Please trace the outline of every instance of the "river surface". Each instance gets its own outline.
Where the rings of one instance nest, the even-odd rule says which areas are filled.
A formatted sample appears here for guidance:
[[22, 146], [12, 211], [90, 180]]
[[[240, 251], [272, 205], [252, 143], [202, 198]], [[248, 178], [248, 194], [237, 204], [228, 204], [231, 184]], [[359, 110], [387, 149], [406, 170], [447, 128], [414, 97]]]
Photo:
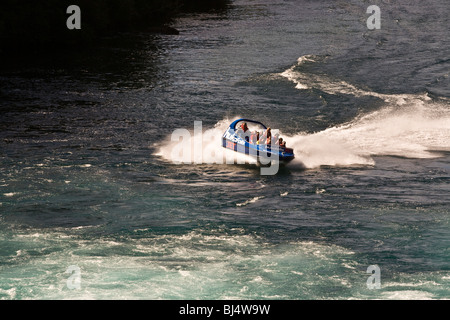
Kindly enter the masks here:
[[[110, 37], [94, 49], [84, 48], [67, 53], [1, 63], [0, 81], [0, 299], [450, 299], [450, 110], [448, 1], [371, 1], [380, 8], [381, 29], [368, 30], [367, 1], [327, 1], [235, 0], [226, 11], [184, 15], [173, 23], [180, 35], [120, 34]], [[220, 162], [216, 156], [222, 152], [220, 138], [231, 121], [243, 117], [257, 120], [279, 130], [297, 157], [271, 175], [260, 174], [262, 167], [248, 160], [246, 164]], [[196, 158], [192, 163], [179, 162], [177, 128], [192, 134]]]

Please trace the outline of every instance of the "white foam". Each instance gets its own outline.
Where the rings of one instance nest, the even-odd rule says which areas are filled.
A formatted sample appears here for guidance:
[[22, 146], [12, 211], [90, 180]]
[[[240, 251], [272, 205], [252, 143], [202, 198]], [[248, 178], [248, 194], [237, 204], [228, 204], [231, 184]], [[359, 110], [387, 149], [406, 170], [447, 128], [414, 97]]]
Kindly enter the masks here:
[[[166, 139], [159, 147], [156, 155], [161, 157], [176, 164], [186, 163], [187, 164], [232, 164], [237, 163], [242, 164], [247, 163], [256, 164], [257, 160], [249, 156], [226, 149], [222, 147], [222, 137], [231, 122], [240, 118], [236, 117], [233, 119], [225, 119], [218, 122], [213, 128], [202, 129], [195, 133], [195, 127], [193, 132], [186, 129], [174, 130], [171, 136]], [[187, 140], [179, 139], [182, 133], [187, 134]]]
[[241, 203], [237, 203], [236, 206], [240, 207], [241, 206], [245, 206], [251, 203], [254, 203], [259, 200], [265, 197], [263, 196], [258, 196], [256, 197], [255, 197], [249, 200], [245, 200], [247, 201]]
[[409, 108], [398, 110], [392, 105], [369, 114], [343, 125], [330, 128], [320, 132], [311, 134], [302, 134], [286, 137], [290, 147], [294, 147], [295, 157], [300, 159], [306, 167], [311, 168], [327, 165], [374, 165], [376, 161], [371, 157], [379, 155], [389, 155], [413, 158], [433, 158], [441, 155], [434, 151], [450, 151], [450, 114], [442, 108], [440, 116], [429, 113], [437, 113], [440, 107], [436, 104], [425, 105], [421, 103], [409, 105]]
[[2, 194], [6, 197], [12, 197], [20, 193], [18, 192], [11, 192], [7, 193]]
[[0, 295], [4, 295], [3, 294], [7, 296], [9, 300], [11, 300], [15, 299], [17, 294], [16, 292], [16, 288], [5, 289], [1, 289], [0, 287]]
[[303, 79], [302, 74], [296, 71], [295, 70], [296, 67], [301, 65], [308, 61], [313, 62], [314, 62], [314, 56], [312, 55], [304, 55], [306, 56], [302, 56], [297, 60], [297, 64], [288, 69], [281, 73], [280, 74], [281, 76], [286, 78], [296, 84], [296, 89], [302, 90], [309, 89], [309, 86], [305, 84], [308, 81], [300, 81]]
[[317, 75], [301, 72], [302, 65], [316, 60], [315, 56], [309, 55], [300, 57], [295, 65], [278, 75], [295, 83], [297, 89], [316, 88], [331, 94], [346, 94], [358, 97], [365, 96], [373, 96], [381, 99], [385, 102], [385, 106], [379, 110], [359, 117], [343, 125], [332, 127], [320, 132], [311, 134], [299, 134], [286, 137], [289, 146], [293, 147], [297, 158], [308, 168], [313, 168], [325, 165], [337, 166], [356, 165], [374, 165], [373, 155], [390, 155], [414, 158], [430, 158], [440, 156], [435, 151], [450, 151], [450, 115], [448, 105], [444, 102], [434, 102], [425, 94], [383, 94], [367, 90], [360, 89], [355, 86], [344, 81], [333, 79], [325, 75]]
[[399, 291], [395, 291], [385, 292], [382, 295], [384, 299], [395, 300], [429, 300], [433, 299], [433, 294], [432, 294], [428, 292], [416, 290], [403, 290]]

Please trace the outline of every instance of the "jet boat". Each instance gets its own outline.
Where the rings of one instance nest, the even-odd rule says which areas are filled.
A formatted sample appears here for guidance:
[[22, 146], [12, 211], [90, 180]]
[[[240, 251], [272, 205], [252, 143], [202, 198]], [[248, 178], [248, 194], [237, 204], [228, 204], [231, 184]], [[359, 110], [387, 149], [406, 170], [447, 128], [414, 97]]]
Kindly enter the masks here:
[[264, 135], [268, 128], [260, 122], [254, 120], [241, 118], [236, 120], [231, 123], [223, 135], [222, 140], [222, 146], [235, 152], [246, 154], [257, 158], [258, 162], [263, 157], [266, 164], [268, 160], [274, 160], [282, 163], [286, 163], [294, 159], [293, 149], [280, 146], [273, 141], [269, 144], [266, 144], [266, 139], [258, 139], [258, 133], [262, 133], [260, 138]]

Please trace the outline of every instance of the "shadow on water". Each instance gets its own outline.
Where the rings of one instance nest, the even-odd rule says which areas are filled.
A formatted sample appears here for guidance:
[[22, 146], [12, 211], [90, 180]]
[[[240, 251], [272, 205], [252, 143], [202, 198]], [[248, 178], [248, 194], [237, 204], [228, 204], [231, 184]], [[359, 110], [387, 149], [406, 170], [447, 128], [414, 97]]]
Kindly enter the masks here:
[[[221, 12], [226, 11], [229, 5], [230, 0], [215, 0], [211, 1], [197, 0], [192, 1], [180, 0], [154, 0], [150, 1], [138, 0], [95, 1], [83, 0], [78, 1], [74, 10], [72, 1], [48, 0], [38, 2], [31, 1], [21, 2], [10, 0], [4, 0], [0, 14], [0, 38], [3, 44], [0, 53], [15, 55], [19, 50], [27, 54], [39, 52], [47, 53], [66, 49], [70, 50], [83, 46], [95, 46], [101, 37], [114, 35], [119, 32], [130, 31], [136, 32], [145, 31], [167, 34], [179, 34], [170, 25], [179, 15], [188, 12], [205, 12], [214, 11]], [[76, 25], [71, 27], [70, 23]]]
[[[155, 43], [156, 35], [141, 33], [122, 33], [114, 36], [102, 38], [95, 47], [89, 46], [82, 46], [66, 50], [58, 50], [47, 52], [39, 52], [31, 54], [20, 52], [13, 56], [4, 57], [0, 62], [2, 71], [3, 79], [22, 77], [32, 79], [54, 79], [58, 77], [68, 77], [74, 81], [87, 82], [102, 80], [105, 84], [109, 82], [113, 83], [120, 78], [127, 79], [131, 77], [129, 84], [133, 83], [139, 86], [143, 82], [132, 77], [140, 73], [147, 73], [147, 81], [154, 82], [155, 78], [150, 77], [158, 72], [158, 57], [160, 53]], [[8, 91], [2, 85], [2, 92]]]

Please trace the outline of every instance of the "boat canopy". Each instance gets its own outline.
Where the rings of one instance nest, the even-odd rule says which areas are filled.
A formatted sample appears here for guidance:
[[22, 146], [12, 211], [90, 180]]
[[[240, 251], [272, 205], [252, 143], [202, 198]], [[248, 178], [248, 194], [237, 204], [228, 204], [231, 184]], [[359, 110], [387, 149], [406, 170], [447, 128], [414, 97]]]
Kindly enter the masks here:
[[234, 130], [236, 130], [236, 125], [240, 122], [244, 122], [253, 123], [261, 125], [264, 129], [267, 129], [267, 127], [262, 123], [261, 122], [249, 119], [241, 118], [242, 119], [238, 119], [232, 122], [229, 127], [233, 129]]

